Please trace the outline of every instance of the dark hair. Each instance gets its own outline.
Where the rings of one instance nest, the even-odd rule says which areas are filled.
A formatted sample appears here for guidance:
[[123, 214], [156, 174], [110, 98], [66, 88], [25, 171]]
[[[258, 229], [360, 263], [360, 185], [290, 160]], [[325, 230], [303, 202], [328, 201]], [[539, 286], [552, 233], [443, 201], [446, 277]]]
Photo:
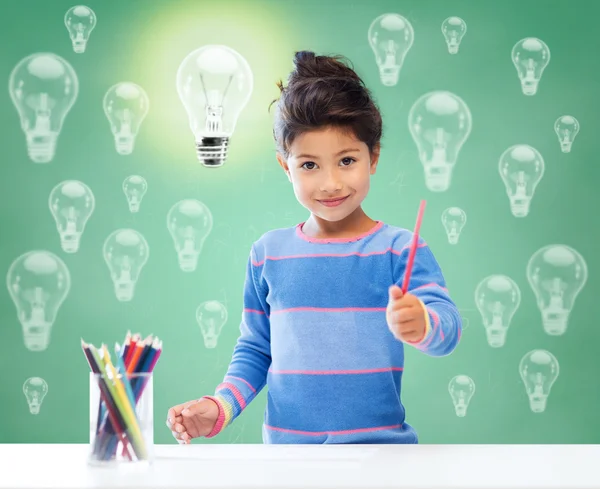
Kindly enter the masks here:
[[294, 60], [295, 70], [291, 72], [288, 78], [288, 85], [285, 89], [281, 80], [276, 83], [281, 92], [280, 98], [272, 101], [268, 110], [277, 101], [273, 130], [277, 151], [287, 159], [292, 142], [301, 134], [307, 131], [331, 127], [350, 132], [358, 139], [367, 145], [371, 154], [380, 148], [380, 142], [382, 135], [382, 117], [370, 91], [351, 66], [351, 62], [341, 55], [329, 56], [317, 56], [312, 51], [296, 51]]

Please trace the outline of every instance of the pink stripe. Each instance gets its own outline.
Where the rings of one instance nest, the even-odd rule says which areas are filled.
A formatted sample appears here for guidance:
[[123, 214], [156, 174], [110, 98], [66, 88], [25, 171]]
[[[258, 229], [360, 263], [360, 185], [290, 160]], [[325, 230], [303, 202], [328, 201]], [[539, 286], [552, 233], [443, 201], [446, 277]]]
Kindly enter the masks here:
[[265, 311], [258, 310], [246, 308], [244, 308], [243, 311], [245, 312], [261, 314], [266, 314]]
[[[430, 313], [433, 319], [433, 330], [428, 340], [421, 345], [417, 345], [419, 349], [425, 349], [430, 345], [434, 338], [436, 334], [436, 332], [439, 326], [439, 317], [431, 308], [427, 307], [426, 306], [428, 313]], [[443, 339], [443, 331], [440, 329], [442, 337], [442, 341]]]
[[216, 397], [210, 396], [203, 396], [203, 398], [209, 399], [216, 403], [218, 407], [218, 416], [217, 421], [214, 426], [212, 430], [205, 438], [211, 438], [217, 435], [221, 431], [224, 424], [225, 418], [224, 411], [223, 407], [221, 403]]
[[423, 288], [433, 287], [437, 287], [441, 289], [446, 292], [448, 292], [448, 289], [436, 283], [428, 283], [414, 288], [414, 289], [411, 290], [417, 290]]
[[280, 309], [282, 310], [272, 311], [271, 315], [275, 314], [287, 312], [307, 311], [318, 312], [385, 312], [387, 308], [383, 307], [357, 307], [335, 308], [329, 308], [307, 307], [294, 307], [296, 308]]
[[334, 431], [313, 432], [296, 430], [287, 429], [281, 428], [265, 425], [266, 428], [275, 431], [297, 434], [312, 436], [331, 435], [342, 435], [360, 433], [379, 431], [399, 428], [403, 427], [401, 423], [396, 425], [386, 426], [370, 428], [366, 428], [350, 430]]
[[358, 374], [377, 373], [395, 371], [403, 371], [403, 367], [389, 367], [387, 368], [368, 369], [346, 370], [332, 370], [328, 371], [306, 370], [275, 370], [269, 369], [269, 372], [276, 374], [295, 374], [318, 375], [328, 375], [351, 374]]
[[239, 377], [229, 375], [225, 377], [228, 378], [238, 380], [242, 382], [248, 386], [254, 394], [256, 391], [254, 387], [248, 382], [244, 379]]
[[246, 403], [244, 398], [242, 394], [240, 392], [235, 385], [228, 382], [223, 382], [217, 386], [217, 392], [221, 389], [227, 388], [231, 391], [238, 402], [240, 406], [241, 410], [242, 410], [246, 407]]

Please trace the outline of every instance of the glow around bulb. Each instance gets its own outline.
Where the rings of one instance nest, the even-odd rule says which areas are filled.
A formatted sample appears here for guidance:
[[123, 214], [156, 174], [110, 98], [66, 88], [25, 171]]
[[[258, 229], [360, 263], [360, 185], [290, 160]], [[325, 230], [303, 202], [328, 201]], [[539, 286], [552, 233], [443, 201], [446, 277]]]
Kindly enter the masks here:
[[522, 359], [519, 365], [519, 371], [525, 387], [529, 400], [531, 412], [540, 413], [545, 411], [547, 404], [547, 400], [551, 392], [551, 389], [559, 374], [559, 363], [552, 353], [545, 350], [533, 350], [526, 354]]
[[424, 168], [426, 185], [429, 190], [437, 192], [445, 191], [450, 187], [452, 171], [461, 149], [472, 129], [472, 117], [469, 109], [463, 100], [455, 94], [445, 91], [434, 91], [421, 96], [411, 107], [408, 118], [409, 130], [418, 150], [420, 160]]
[[456, 375], [449, 383], [448, 388], [455, 410], [455, 412], [458, 417], [462, 417], [466, 416], [468, 407], [475, 392], [475, 383], [469, 376], [463, 375]]
[[6, 282], [9, 293], [16, 307], [18, 319], [22, 325], [25, 345], [30, 351], [45, 351], [49, 345], [52, 327], [56, 319], [58, 311], [70, 291], [71, 281], [69, 270], [63, 261], [57, 256], [50, 252], [42, 250], [37, 250], [25, 253], [12, 262], [7, 274]]
[[179, 265], [182, 271], [188, 272], [192, 272], [196, 270], [198, 261], [198, 257], [202, 250], [205, 240], [212, 230], [213, 224], [213, 219], [210, 210], [200, 201], [193, 199], [186, 199], [176, 203], [169, 211], [167, 217], [167, 227], [173, 239], [176, 252], [177, 252]]
[[21, 60], [15, 67], [11, 73], [9, 81], [9, 94], [19, 114], [21, 127], [26, 136], [27, 147], [29, 158], [36, 163], [47, 163], [52, 161], [55, 155], [57, 141], [63, 126], [64, 121], [78, 97], [79, 83], [76, 73], [70, 64], [60, 56], [52, 53], [36, 53]]
[[148, 188], [147, 181], [142, 177], [138, 175], [130, 175], [123, 181], [122, 187], [128, 203], [129, 210], [132, 214], [138, 212], [143, 198], [146, 193]]
[[566, 332], [569, 316], [574, 306], [575, 300], [587, 281], [588, 275], [587, 265], [580, 253], [566, 245], [556, 244], [543, 247], [533, 254], [528, 263], [526, 272], [528, 280], [537, 300], [537, 304], [542, 316], [543, 327], [546, 333], [553, 336], [562, 335]]
[[95, 27], [97, 22], [96, 16], [93, 10], [86, 6], [80, 5], [69, 8], [64, 17], [64, 22], [72, 42], [72, 46], [75, 53], [84, 53], [91, 33]]
[[450, 54], [458, 54], [460, 44], [467, 31], [467, 26], [464, 20], [458, 17], [452, 16], [444, 20], [441, 27], [441, 30], [444, 36]]
[[572, 145], [578, 133], [580, 128], [578, 120], [574, 116], [565, 115], [558, 118], [555, 122], [554, 129], [560, 143], [562, 153], [568, 153], [571, 151]]
[[521, 83], [522, 91], [524, 95], [532, 96], [536, 94], [543, 73], [550, 60], [550, 51], [548, 47], [544, 42], [537, 38], [529, 37], [521, 40], [514, 45], [511, 53], [511, 57]]
[[223, 327], [227, 321], [228, 315], [227, 310], [221, 302], [214, 300], [210, 300], [202, 303], [196, 310], [196, 319], [200, 327], [206, 349], [207, 348], [211, 349], [216, 347], [219, 336]]
[[103, 100], [103, 107], [105, 114], [108, 119], [113, 136], [116, 150], [120, 155], [127, 155], [132, 153], [134, 148], [136, 138], [139, 132], [141, 125], [149, 110], [149, 99], [144, 89], [135, 83], [127, 82], [122, 82], [112, 86], [106, 93]]
[[188, 116], [190, 128], [195, 138], [198, 160], [206, 167], [221, 167], [227, 159], [229, 142], [234, 132], [239, 116], [247, 104], [253, 91], [253, 74], [247, 60], [236, 51], [224, 45], [205, 45], [193, 51], [183, 60], [178, 69], [176, 83], [178, 94]]
[[482, 280], [475, 289], [475, 303], [481, 315], [486, 332], [487, 341], [490, 346], [496, 348], [504, 346], [508, 329], [509, 328], [513, 317], [521, 302], [521, 292], [517, 284], [510, 278], [504, 275], [491, 275]]
[[30, 413], [34, 415], [39, 414], [43, 401], [48, 392], [48, 386], [45, 380], [39, 377], [32, 377], [27, 379], [23, 385], [23, 392], [27, 401]]
[[449, 207], [443, 211], [441, 218], [444, 227], [448, 238], [449, 244], [457, 244], [459, 239], [460, 234], [467, 221], [467, 215], [463, 210], [457, 207]]
[[95, 198], [90, 188], [82, 182], [73, 180], [68, 180], [60, 183], [53, 188], [50, 194], [48, 205], [56, 223], [60, 239], [62, 250], [68, 253], [76, 253], [79, 249], [80, 241], [86, 225], [95, 208]]
[[109, 269], [111, 278], [114, 286], [114, 290], [117, 300], [124, 302], [133, 300], [135, 288], [143, 268], [147, 263], [149, 256], [149, 248], [146, 239], [138, 232], [132, 229], [119, 229], [110, 234], [104, 243], [103, 252], [105, 261]]
[[414, 39], [414, 30], [410, 22], [404, 17], [395, 13], [388, 13], [379, 16], [373, 20], [368, 30], [368, 40], [371, 48], [375, 56], [376, 63], [379, 70], [380, 79], [383, 85], [388, 86], [393, 86], [397, 84], [400, 72], [407, 54], [413, 45]]
[[534, 148], [525, 144], [518, 144], [510, 147], [501, 154], [499, 161], [499, 173], [505, 186], [506, 192], [509, 198], [510, 210], [514, 217], [525, 217], [529, 214], [531, 202], [534, 196], [535, 191], [545, 172], [545, 166], [543, 156]]

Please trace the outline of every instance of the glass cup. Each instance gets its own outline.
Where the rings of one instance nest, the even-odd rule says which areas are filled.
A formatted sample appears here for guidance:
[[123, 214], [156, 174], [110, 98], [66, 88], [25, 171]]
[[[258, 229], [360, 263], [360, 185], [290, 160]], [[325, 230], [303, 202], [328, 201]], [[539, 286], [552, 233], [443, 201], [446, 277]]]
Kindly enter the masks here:
[[153, 419], [153, 380], [152, 373], [138, 373], [110, 375], [90, 372], [90, 434], [89, 439], [90, 447], [88, 462], [93, 465], [100, 465], [124, 462], [141, 462], [152, 463], [154, 458]]

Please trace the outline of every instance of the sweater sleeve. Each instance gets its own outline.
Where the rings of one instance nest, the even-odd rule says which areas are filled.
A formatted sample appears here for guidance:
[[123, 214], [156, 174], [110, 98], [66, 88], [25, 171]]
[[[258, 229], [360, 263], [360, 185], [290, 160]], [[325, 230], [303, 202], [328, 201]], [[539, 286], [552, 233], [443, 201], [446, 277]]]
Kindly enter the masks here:
[[270, 327], [269, 318], [270, 308], [266, 301], [267, 294], [265, 288], [257, 278], [256, 269], [258, 265], [253, 244], [248, 261], [244, 289], [242, 318], [240, 328], [240, 334], [233, 352], [232, 359], [222, 383], [218, 385], [213, 396], [203, 396], [214, 401], [219, 408], [219, 417], [214, 428], [207, 438], [215, 436], [233, 422], [245, 408], [260, 392], [266, 384], [267, 373], [271, 363], [270, 336]]
[[[426, 320], [426, 331], [424, 337], [418, 342], [405, 342], [431, 356], [445, 356], [450, 354], [456, 347], [460, 339], [462, 328], [462, 319], [457, 307], [450, 297], [442, 271], [431, 250], [423, 239], [419, 239], [407, 292], [417, 297], [422, 304]], [[411, 233], [409, 244], [399, 250], [399, 255], [394, 268], [395, 284], [401, 287], [404, 278], [412, 237]]]

